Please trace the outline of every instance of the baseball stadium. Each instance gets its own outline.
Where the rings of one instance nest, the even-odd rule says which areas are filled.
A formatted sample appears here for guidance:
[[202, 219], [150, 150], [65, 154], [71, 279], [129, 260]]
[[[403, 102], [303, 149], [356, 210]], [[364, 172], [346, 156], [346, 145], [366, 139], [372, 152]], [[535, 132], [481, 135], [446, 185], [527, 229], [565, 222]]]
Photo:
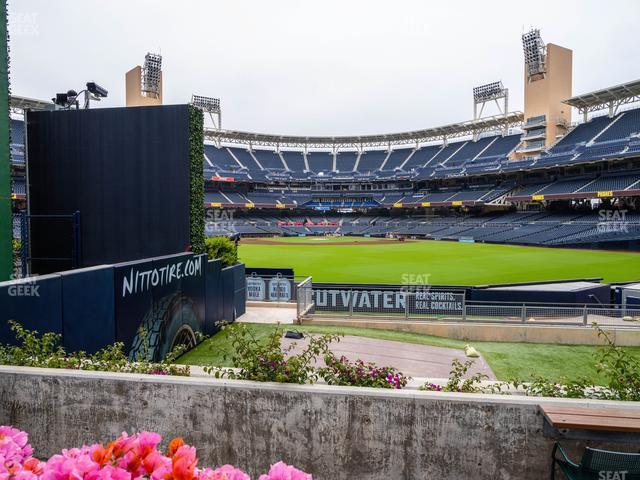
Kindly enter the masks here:
[[[572, 52], [581, 45], [557, 45], [541, 28], [529, 27], [506, 41], [518, 45], [519, 56], [509, 61], [520, 82], [478, 80], [469, 91], [457, 91], [454, 83], [439, 96], [468, 98], [467, 111], [437, 110], [444, 120], [402, 131], [355, 135], [299, 135], [223, 127], [223, 104], [232, 110], [243, 102], [195, 94], [173, 105], [172, 78], [165, 69], [171, 54], [150, 51], [121, 71], [124, 105], [100, 107], [110, 90], [91, 80], [82, 89], [58, 92], [50, 99], [20, 95], [22, 85], [10, 83], [10, 45], [28, 40], [9, 38], [8, 4], [1, 0], [0, 101], [8, 113], [0, 122], [0, 168], [0, 426], [0, 476], [22, 480], [120, 478], [179, 480], [295, 480], [404, 478], [586, 478], [614, 480], [640, 478], [640, 200], [640, 78], [618, 78], [591, 91], [574, 91], [575, 72], [596, 71], [600, 65]], [[29, 452], [25, 431], [49, 460], [42, 463], [26, 454], [9, 461], [2, 455], [9, 435]], [[212, 469], [201, 467], [191, 444]]]

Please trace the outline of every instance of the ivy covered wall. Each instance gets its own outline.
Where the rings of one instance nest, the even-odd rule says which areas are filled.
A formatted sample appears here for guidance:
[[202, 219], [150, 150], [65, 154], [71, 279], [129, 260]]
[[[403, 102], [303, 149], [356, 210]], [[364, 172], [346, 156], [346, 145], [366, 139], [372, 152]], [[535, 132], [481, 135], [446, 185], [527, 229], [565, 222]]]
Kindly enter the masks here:
[[7, 17], [7, 4], [5, 0], [0, 0], [0, 123], [0, 281], [9, 279], [12, 271], [12, 216], [11, 211], [10, 146], [9, 97], [10, 93], [9, 86], [9, 63]]
[[192, 249], [195, 253], [204, 253], [205, 249], [204, 244], [205, 235], [204, 214], [204, 178], [202, 173], [204, 166], [204, 134], [203, 130], [204, 122], [204, 116], [202, 111], [192, 106], [189, 106], [189, 145], [190, 167], [190, 241]]

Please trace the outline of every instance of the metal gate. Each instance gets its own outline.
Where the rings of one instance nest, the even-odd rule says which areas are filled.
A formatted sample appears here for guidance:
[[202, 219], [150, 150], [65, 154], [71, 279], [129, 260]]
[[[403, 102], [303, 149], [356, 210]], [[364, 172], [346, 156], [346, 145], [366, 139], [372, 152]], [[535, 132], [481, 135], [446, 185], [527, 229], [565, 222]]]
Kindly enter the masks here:
[[[82, 267], [81, 230], [81, 219], [79, 211], [66, 215], [29, 215], [26, 211], [22, 211], [20, 224], [21, 232], [21, 268], [23, 277], [35, 274], [49, 273], [55, 271], [62, 271]], [[32, 254], [35, 249], [39, 253], [33, 256]], [[34, 250], [34, 239], [37, 243]]]

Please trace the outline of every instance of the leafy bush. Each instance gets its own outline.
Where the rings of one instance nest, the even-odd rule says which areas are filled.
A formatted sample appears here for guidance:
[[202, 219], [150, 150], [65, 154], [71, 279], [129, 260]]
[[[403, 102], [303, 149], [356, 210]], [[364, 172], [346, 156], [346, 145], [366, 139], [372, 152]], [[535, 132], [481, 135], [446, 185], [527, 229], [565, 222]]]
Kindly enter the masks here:
[[314, 383], [318, 378], [318, 373], [315, 367], [316, 359], [329, 352], [328, 348], [330, 343], [339, 339], [338, 335], [330, 334], [310, 337], [308, 346], [299, 354], [290, 354], [294, 344], [282, 349], [281, 342], [283, 332], [281, 328], [276, 328], [264, 339], [258, 339], [245, 324], [232, 324], [221, 327], [228, 330], [228, 337], [234, 351], [230, 358], [234, 369], [217, 369], [213, 367], [205, 367], [205, 371], [213, 374], [218, 378], [224, 377], [234, 379], [288, 383]]
[[441, 386], [431, 383], [427, 383], [418, 388], [424, 391], [437, 391], [467, 393], [499, 393], [501, 389], [501, 384], [487, 385], [482, 385], [482, 382], [490, 378], [486, 375], [478, 372], [468, 378], [464, 379], [463, 378], [476, 361], [467, 359], [464, 363], [457, 359], [452, 360], [452, 367], [447, 384], [445, 386]]
[[233, 241], [226, 237], [212, 237], [206, 239], [204, 243], [205, 251], [210, 259], [221, 259], [222, 267], [224, 268], [238, 264], [238, 258], [237, 245]]
[[[245, 324], [232, 324], [221, 327], [228, 332], [228, 338], [234, 353], [224, 357], [230, 359], [234, 368], [224, 369], [205, 367], [205, 371], [214, 375], [218, 378], [224, 377], [234, 379], [288, 383], [314, 383], [321, 378], [331, 385], [356, 386], [386, 388], [403, 388], [410, 379], [393, 367], [379, 367], [372, 363], [366, 363], [361, 360], [352, 363], [344, 357], [338, 358], [329, 350], [330, 343], [339, 341], [339, 335], [329, 334], [309, 337], [308, 344], [300, 354], [291, 354], [294, 344], [283, 348], [281, 342], [283, 334], [282, 328], [278, 327], [268, 334], [266, 338], [257, 338]], [[323, 358], [327, 367], [317, 368], [316, 363], [319, 358]]]
[[148, 374], [189, 376], [189, 367], [172, 365], [176, 358], [183, 353], [183, 347], [170, 352], [164, 360], [156, 363], [145, 361], [130, 362], [124, 351], [124, 344], [120, 342], [115, 343], [106, 347], [91, 355], [81, 351], [68, 353], [61, 344], [61, 335], [49, 332], [39, 335], [37, 331], [28, 330], [15, 321], [8, 321], [19, 345], [0, 345], [0, 364], [7, 365], [52, 368], [60, 368], [95, 371], [105, 371]]
[[553, 382], [542, 376], [537, 376], [530, 384], [517, 381], [512, 382], [514, 386], [524, 388], [526, 395], [571, 398], [584, 398], [610, 400], [635, 401], [640, 401], [640, 362], [623, 349], [617, 346], [606, 332], [594, 324], [598, 335], [606, 343], [596, 351], [596, 370], [603, 375], [606, 380], [605, 385], [601, 387], [591, 385], [586, 378], [571, 379], [563, 378], [559, 383]]
[[598, 335], [606, 343], [595, 352], [596, 362], [596, 370], [606, 378], [605, 386], [594, 386], [585, 378], [562, 378], [560, 382], [554, 382], [543, 376], [534, 376], [533, 381], [526, 382], [516, 379], [509, 382], [484, 386], [480, 383], [489, 377], [478, 373], [465, 380], [461, 379], [473, 364], [473, 360], [468, 360], [463, 364], [456, 358], [452, 363], [452, 368], [447, 384], [443, 387], [430, 383], [421, 386], [419, 390], [471, 393], [505, 393], [502, 389], [506, 387], [511, 387], [523, 390], [526, 395], [530, 396], [568, 398], [582, 398], [607, 400], [640, 401], [640, 362], [626, 351], [615, 344], [606, 332], [594, 324]]
[[362, 360], [358, 360], [351, 362], [344, 356], [337, 358], [331, 351], [324, 356], [326, 367], [319, 369], [319, 375], [330, 385], [355, 386], [363, 387], [390, 388], [401, 389], [407, 385], [409, 378], [393, 367], [378, 367], [375, 363], [371, 362], [366, 363]]
[[605, 345], [599, 349], [599, 360], [596, 366], [597, 371], [605, 376], [607, 380], [606, 387], [610, 394], [607, 398], [618, 400], [635, 401], [640, 401], [640, 361], [632, 356], [626, 351], [616, 345], [605, 331], [597, 327], [599, 337], [605, 340]]

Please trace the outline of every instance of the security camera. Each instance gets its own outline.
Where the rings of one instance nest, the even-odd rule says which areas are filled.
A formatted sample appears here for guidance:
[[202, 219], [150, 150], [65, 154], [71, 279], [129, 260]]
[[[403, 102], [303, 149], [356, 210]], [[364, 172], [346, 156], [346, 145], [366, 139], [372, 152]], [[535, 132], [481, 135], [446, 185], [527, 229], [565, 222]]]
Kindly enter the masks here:
[[87, 82], [86, 87], [89, 92], [97, 97], [103, 97], [101, 98], [107, 97], [108, 93], [108, 91], [104, 88], [94, 82]]

